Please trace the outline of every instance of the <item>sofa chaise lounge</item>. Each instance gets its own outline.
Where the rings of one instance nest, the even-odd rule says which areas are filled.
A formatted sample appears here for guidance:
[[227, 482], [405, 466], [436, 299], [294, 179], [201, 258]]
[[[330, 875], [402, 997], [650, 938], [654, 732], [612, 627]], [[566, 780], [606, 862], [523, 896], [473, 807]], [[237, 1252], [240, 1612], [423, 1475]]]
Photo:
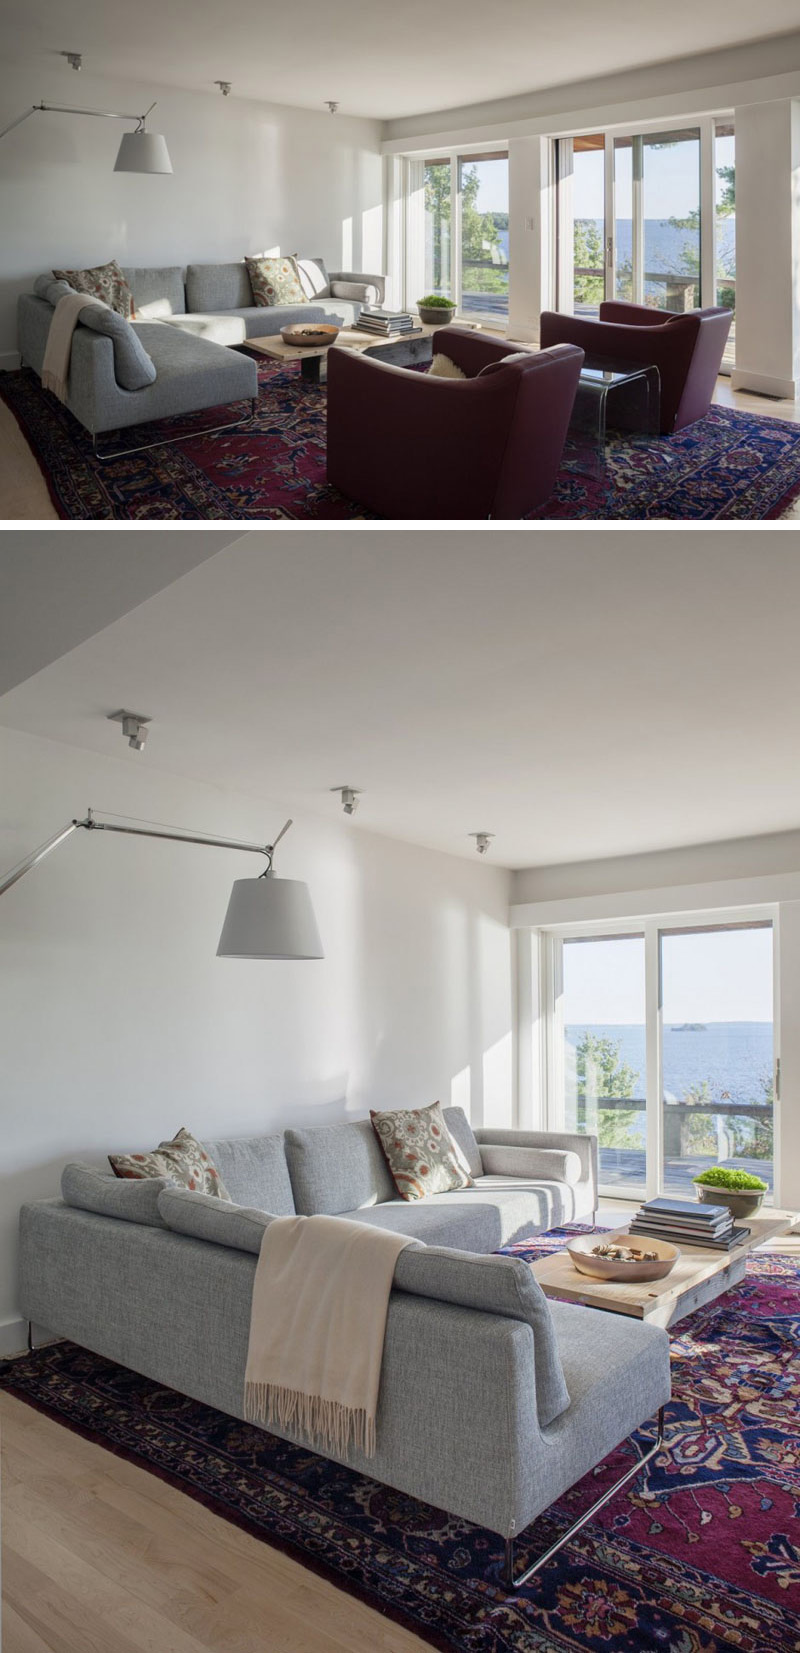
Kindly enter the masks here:
[[[293, 322], [334, 321], [341, 325], [355, 325], [365, 301], [383, 301], [384, 277], [356, 272], [328, 272], [322, 259], [302, 261], [319, 272], [313, 301], [292, 306], [255, 306], [245, 263], [194, 264], [187, 267], [127, 268], [123, 271], [133, 294], [136, 318], [131, 324], [157, 372], [153, 383], [131, 391], [118, 382], [112, 339], [79, 324], [73, 338], [67, 407], [94, 438], [107, 432], [239, 402], [253, 402], [259, 393], [256, 361], [236, 350], [250, 337], [277, 332]], [[23, 293], [18, 302], [18, 339], [21, 361], [41, 376], [53, 308], [45, 298]], [[336, 297], [331, 288], [341, 285], [362, 293], [362, 298]]]
[[[27, 1320], [241, 1420], [254, 1270], [265, 1226], [276, 1216], [324, 1211], [401, 1229], [416, 1239], [398, 1258], [387, 1323], [377, 1424], [377, 1455], [369, 1459], [352, 1447], [342, 1462], [502, 1537], [507, 1581], [520, 1584], [545, 1558], [514, 1579], [514, 1540], [544, 1509], [666, 1404], [670, 1391], [667, 1333], [640, 1321], [546, 1300], [526, 1263], [513, 1257], [486, 1255], [497, 1243], [578, 1215], [591, 1216], [596, 1196], [596, 1144], [591, 1138], [486, 1130], [473, 1134], [461, 1110], [447, 1109], [444, 1117], [474, 1172], [475, 1188], [414, 1202], [397, 1201], [371, 1127], [365, 1122], [246, 1139], [204, 1140], [235, 1204], [173, 1187], [163, 1178], [123, 1182], [87, 1166], [68, 1166], [62, 1180], [63, 1199], [26, 1204], [21, 1211], [20, 1303]], [[313, 1449], [314, 1442], [288, 1431], [272, 1430]], [[641, 1468], [640, 1455], [622, 1480]], [[646, 1458], [662, 1443], [659, 1430]]]

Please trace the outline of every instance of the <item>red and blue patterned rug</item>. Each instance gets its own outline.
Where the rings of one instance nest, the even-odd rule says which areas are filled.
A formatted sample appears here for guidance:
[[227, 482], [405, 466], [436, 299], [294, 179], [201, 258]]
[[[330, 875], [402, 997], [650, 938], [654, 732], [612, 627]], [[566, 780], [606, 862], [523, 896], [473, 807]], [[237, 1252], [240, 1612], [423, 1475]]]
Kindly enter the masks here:
[[[326, 390], [302, 381], [298, 365], [259, 360], [260, 399], [254, 421], [236, 432], [203, 434], [220, 420], [220, 410], [119, 434], [117, 448], [189, 430], [194, 433], [187, 442], [105, 462], [96, 460], [88, 433], [39, 382], [32, 369], [0, 374], [0, 395], [12, 411], [37, 460], [59, 516], [71, 520], [164, 520], [323, 521], [378, 520], [329, 486], [325, 478]], [[554, 494], [534, 520], [750, 521], [780, 518], [800, 492], [800, 425], [714, 406], [706, 418], [671, 437], [642, 437], [612, 441], [603, 477], [591, 478], [575, 468], [582, 457], [570, 438]], [[233, 420], [237, 408], [223, 410]]]
[[[746, 1283], [681, 1323], [672, 1339], [673, 1399], [667, 1411], [666, 1449], [578, 1535], [526, 1589], [510, 1595], [501, 1581], [502, 1545], [497, 1537], [162, 1387], [65, 1341], [0, 1366], [0, 1386], [96, 1443], [157, 1474], [219, 1515], [283, 1551], [448, 1653], [796, 1653], [800, 1646], [800, 1442], [798, 1438], [800, 1298], [797, 1263], [788, 1257], [763, 1253], [749, 1263]], [[631, 1449], [622, 1446], [535, 1523], [518, 1547], [519, 1563], [541, 1551], [628, 1465]], [[564, 1244], [563, 1232], [509, 1249], [530, 1258]]]

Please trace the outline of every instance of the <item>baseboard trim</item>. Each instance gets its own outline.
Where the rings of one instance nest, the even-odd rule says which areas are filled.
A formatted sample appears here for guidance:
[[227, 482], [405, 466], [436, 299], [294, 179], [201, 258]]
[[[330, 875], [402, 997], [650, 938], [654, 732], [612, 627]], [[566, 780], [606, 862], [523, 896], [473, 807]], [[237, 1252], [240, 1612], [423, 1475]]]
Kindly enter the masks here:
[[731, 371], [731, 386], [734, 391], [746, 391], [778, 399], [794, 400], [797, 392], [796, 380], [790, 379], [783, 379], [752, 372], [744, 368], [736, 367]]
[[19, 352], [6, 352], [0, 354], [0, 371], [14, 371], [18, 370], [21, 364], [21, 358]]

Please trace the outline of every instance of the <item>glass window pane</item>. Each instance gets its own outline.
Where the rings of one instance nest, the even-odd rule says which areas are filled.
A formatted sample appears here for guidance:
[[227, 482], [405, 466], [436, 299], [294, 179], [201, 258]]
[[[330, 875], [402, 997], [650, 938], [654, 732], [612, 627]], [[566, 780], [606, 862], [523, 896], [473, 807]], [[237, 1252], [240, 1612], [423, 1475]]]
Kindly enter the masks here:
[[436, 294], [447, 297], [451, 295], [451, 167], [449, 159], [425, 161], [425, 182], [425, 294]]
[[645, 302], [653, 307], [675, 311], [690, 310], [699, 306], [700, 258], [700, 138], [699, 129], [645, 135], [643, 142], [644, 290]]
[[574, 314], [597, 315], [604, 294], [605, 182], [605, 139], [603, 134], [576, 137], [573, 141], [573, 176], [572, 191], [574, 279]]
[[735, 141], [733, 125], [718, 122], [715, 127], [714, 154], [715, 184], [716, 293], [715, 303], [735, 311], [723, 361], [732, 367], [735, 360], [736, 243], [735, 238]]
[[614, 298], [631, 303], [634, 299], [633, 255], [633, 138], [616, 139], [614, 144], [615, 260], [615, 281]]
[[766, 925], [661, 933], [664, 1182], [666, 1191], [694, 1197], [693, 1176], [714, 1164], [754, 1172], [773, 1187], [773, 1119], [772, 926]]
[[563, 992], [565, 1128], [599, 1135], [600, 1187], [624, 1189], [635, 1195], [644, 1191], [646, 1138], [645, 989], [644, 937], [640, 936], [568, 939], [563, 944]]
[[461, 199], [461, 310], [468, 314], [503, 317], [508, 316], [508, 218], [509, 206], [507, 153], [489, 156], [463, 157], [459, 159], [459, 188]]

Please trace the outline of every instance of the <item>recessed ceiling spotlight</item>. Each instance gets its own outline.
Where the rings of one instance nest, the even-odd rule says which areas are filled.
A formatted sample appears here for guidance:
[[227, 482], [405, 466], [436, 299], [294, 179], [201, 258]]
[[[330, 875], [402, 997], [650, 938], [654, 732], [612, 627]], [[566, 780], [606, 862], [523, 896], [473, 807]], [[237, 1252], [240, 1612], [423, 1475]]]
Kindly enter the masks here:
[[337, 786], [330, 789], [332, 792], [340, 794], [342, 807], [344, 811], [348, 816], [352, 816], [355, 812], [358, 806], [358, 800], [361, 794], [360, 790], [349, 786]]
[[65, 57], [69, 65], [74, 71], [79, 72], [82, 67], [82, 53], [63, 51], [59, 55]]
[[229, 96], [232, 88], [232, 82], [221, 80], [216, 80], [214, 84], [220, 89], [221, 94], [225, 97]]
[[152, 719], [123, 709], [109, 715], [107, 720], [121, 722], [123, 735], [128, 741], [129, 746], [136, 751], [141, 751], [144, 747], [148, 732], [146, 726]]
[[468, 834], [476, 840], [476, 849], [478, 854], [483, 855], [489, 850], [494, 834], [489, 832], [476, 832]]

